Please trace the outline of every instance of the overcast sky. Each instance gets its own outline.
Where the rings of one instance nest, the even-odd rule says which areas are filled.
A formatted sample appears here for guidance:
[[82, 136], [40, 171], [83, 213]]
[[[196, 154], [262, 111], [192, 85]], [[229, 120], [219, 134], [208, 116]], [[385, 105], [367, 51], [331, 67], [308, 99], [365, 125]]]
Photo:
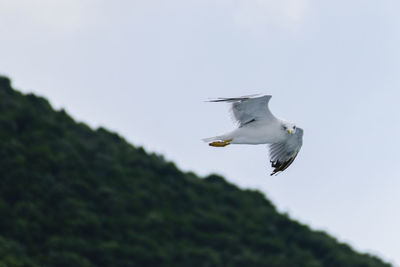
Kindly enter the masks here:
[[[143, 145], [147, 150], [163, 154], [185, 171], [194, 171], [203, 176], [213, 172], [221, 174], [234, 184], [264, 191], [280, 210], [316, 229], [324, 230], [361, 251], [373, 253], [393, 262], [400, 263], [400, 181], [399, 177], [400, 91], [400, 2], [394, 1], [240, 0], [148, 0], [144, 1], [66, 0], [0, 0], [0, 72], [12, 78], [14, 86], [24, 92], [34, 92], [48, 98], [56, 108], [64, 108], [77, 119], [95, 127], [102, 126], [118, 132], [134, 145]], [[234, 127], [225, 104], [204, 102], [207, 98], [240, 96], [254, 93], [271, 94], [270, 108], [275, 115], [295, 123], [305, 131], [303, 148], [294, 163], [283, 174], [271, 178], [266, 146], [229, 146], [225, 148], [212, 148], [201, 142], [201, 138], [213, 136], [230, 130]]]

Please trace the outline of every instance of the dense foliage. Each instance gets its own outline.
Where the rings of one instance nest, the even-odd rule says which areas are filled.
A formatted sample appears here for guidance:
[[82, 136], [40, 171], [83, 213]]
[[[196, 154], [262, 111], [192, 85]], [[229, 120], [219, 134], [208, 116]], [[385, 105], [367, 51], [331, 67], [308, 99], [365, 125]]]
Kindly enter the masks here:
[[113, 266], [117, 267], [142, 266], [228, 266], [308, 267], [331, 266], [367, 267], [372, 266], [391, 266], [372, 256], [358, 253], [324, 233], [313, 231], [277, 212], [273, 205], [259, 192], [239, 189], [215, 174], [202, 179], [191, 173], [183, 173], [160, 156], [146, 153], [142, 148], [136, 148], [117, 135], [101, 128], [94, 131], [82, 123], [77, 123], [63, 111], [54, 111], [45, 99], [30, 94], [24, 95], [12, 89], [8, 78], [0, 77], [0, 266]]

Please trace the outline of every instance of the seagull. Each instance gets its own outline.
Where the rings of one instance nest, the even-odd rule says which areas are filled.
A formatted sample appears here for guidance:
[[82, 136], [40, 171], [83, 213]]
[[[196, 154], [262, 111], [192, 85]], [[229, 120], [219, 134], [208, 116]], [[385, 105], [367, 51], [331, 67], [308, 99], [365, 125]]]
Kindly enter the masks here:
[[210, 100], [207, 102], [225, 102], [231, 104], [231, 110], [234, 120], [238, 123], [238, 128], [228, 133], [213, 137], [202, 139], [211, 146], [216, 147], [224, 147], [231, 144], [250, 144], [254, 145], [261, 144], [268, 144], [270, 160], [273, 171], [270, 176], [276, 175], [289, 167], [293, 162], [301, 149], [303, 136], [303, 130], [292, 123], [277, 118], [269, 111], [268, 104], [272, 96], [270, 95], [251, 95], [234, 98], [219, 98]]

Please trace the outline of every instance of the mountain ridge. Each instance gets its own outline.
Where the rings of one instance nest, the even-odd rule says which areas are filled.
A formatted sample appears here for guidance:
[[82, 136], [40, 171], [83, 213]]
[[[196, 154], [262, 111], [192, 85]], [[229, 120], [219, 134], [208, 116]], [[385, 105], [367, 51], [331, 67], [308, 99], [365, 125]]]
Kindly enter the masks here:
[[279, 213], [271, 202], [261, 193], [255, 190], [241, 189], [215, 174], [202, 178], [193, 173], [180, 171], [173, 162], [166, 161], [162, 156], [147, 152], [141, 147], [135, 147], [120, 136], [101, 127], [95, 130], [82, 123], [78, 123], [63, 110], [55, 111], [46, 99], [32, 94], [23, 94], [13, 89], [8, 78], [0, 77], [0, 199], [0, 266], [244, 266], [295, 267], [346, 266], [392, 266], [374, 256], [356, 251], [321, 231], [313, 231], [307, 226]]

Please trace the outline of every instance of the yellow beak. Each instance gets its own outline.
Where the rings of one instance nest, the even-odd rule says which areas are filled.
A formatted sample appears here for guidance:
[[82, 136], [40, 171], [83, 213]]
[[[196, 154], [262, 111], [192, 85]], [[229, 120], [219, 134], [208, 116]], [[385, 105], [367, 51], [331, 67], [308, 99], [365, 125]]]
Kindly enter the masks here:
[[292, 130], [290, 129], [288, 129], [288, 133], [291, 134], [292, 134]]

